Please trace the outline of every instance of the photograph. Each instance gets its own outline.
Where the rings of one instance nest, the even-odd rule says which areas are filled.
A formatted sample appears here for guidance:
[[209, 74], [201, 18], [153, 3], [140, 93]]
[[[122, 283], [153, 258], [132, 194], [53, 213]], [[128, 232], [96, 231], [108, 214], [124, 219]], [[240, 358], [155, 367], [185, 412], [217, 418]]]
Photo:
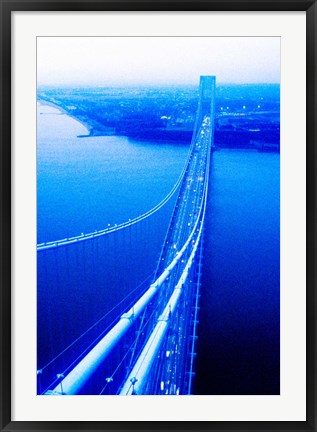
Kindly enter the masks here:
[[37, 364], [34, 368], [38, 396], [88, 395], [115, 396], [280, 395], [280, 128], [281, 38], [277, 36], [198, 36], [37, 36], [36, 41], [36, 173], [37, 239], [36, 336]]

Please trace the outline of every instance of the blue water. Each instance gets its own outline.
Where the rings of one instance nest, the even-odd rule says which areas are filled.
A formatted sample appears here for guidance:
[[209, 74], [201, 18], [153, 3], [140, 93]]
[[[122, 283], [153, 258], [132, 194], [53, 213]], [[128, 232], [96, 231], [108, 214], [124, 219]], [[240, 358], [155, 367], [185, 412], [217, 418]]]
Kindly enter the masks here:
[[[279, 394], [279, 154], [252, 151], [222, 150], [213, 153], [205, 237], [204, 257], [197, 363], [196, 394]], [[178, 178], [186, 158], [188, 147], [184, 146], [133, 141], [123, 137], [108, 137], [76, 138], [87, 131], [81, 124], [51, 107], [40, 106], [38, 120], [38, 242], [54, 240], [96, 230], [134, 217], [150, 209], [166, 195]], [[61, 320], [66, 315], [62, 310], [52, 311], [49, 303], [41, 320], [44, 324], [48, 313], [60, 313]], [[51, 292], [46, 285], [47, 293], [40, 292], [44, 287], [39, 286], [39, 298], [44, 300]], [[80, 321], [90, 314], [86, 306], [85, 313], [80, 317]], [[68, 307], [66, 296], [60, 309]], [[95, 250], [91, 249], [89, 259], [93, 260]], [[58, 299], [63, 293], [54, 292], [54, 298]], [[77, 257], [71, 257], [75, 266]], [[55, 336], [50, 334], [51, 342]]]
[[168, 194], [176, 181], [184, 165], [188, 150], [187, 146], [142, 142], [116, 136], [102, 137], [76, 138], [79, 135], [88, 133], [85, 127], [75, 120], [66, 115], [61, 114], [56, 108], [39, 105], [38, 113], [37, 160], [38, 243], [65, 238], [106, 228], [109, 225], [118, 224], [145, 212], [153, 207]]
[[208, 215], [205, 231], [205, 242], [197, 367], [196, 393], [201, 394], [279, 394], [279, 369], [280, 329], [279, 325], [280, 287], [279, 158], [279, 153], [262, 153], [251, 151], [224, 150], [213, 153], [212, 160], [208, 206]]

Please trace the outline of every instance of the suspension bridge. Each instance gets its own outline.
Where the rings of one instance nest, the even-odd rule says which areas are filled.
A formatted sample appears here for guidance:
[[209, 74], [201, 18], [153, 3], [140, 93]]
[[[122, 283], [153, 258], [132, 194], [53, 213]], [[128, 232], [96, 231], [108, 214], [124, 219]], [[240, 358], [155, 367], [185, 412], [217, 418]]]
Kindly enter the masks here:
[[186, 162], [178, 180], [168, 195], [154, 208], [134, 219], [102, 230], [70, 238], [39, 244], [37, 248], [38, 258], [38, 315], [37, 319], [38, 355], [38, 367], [37, 372], [38, 394], [51, 395], [95, 394], [102, 395], [164, 395], [193, 394], [194, 366], [197, 334], [203, 242], [203, 233], [207, 199], [211, 152], [213, 145], [215, 98], [215, 76], [202, 76], [200, 81], [198, 106], [192, 140]]

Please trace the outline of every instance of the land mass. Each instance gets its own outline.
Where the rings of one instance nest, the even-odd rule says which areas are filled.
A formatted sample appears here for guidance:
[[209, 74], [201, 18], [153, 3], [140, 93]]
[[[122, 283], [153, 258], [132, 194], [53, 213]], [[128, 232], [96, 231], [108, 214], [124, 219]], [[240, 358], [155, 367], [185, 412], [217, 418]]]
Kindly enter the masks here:
[[[89, 132], [88, 136], [98, 136], [123, 135], [140, 140], [181, 143], [189, 143], [191, 139], [198, 102], [198, 94], [197, 87], [182, 87], [150, 88], [61, 88], [42, 87], [38, 89], [38, 99], [44, 103], [53, 104], [64, 112], [78, 120], [85, 125]], [[216, 111], [215, 120], [215, 146], [222, 148], [252, 148], [268, 151], [279, 151], [280, 145], [280, 89], [278, 84], [264, 85], [230, 85], [217, 87]]]

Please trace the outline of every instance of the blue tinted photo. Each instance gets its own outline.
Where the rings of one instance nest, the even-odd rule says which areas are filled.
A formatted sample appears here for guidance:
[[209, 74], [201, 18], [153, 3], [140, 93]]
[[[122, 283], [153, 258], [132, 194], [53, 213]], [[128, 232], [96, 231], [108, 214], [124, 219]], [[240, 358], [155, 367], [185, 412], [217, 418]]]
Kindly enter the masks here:
[[37, 37], [37, 367], [37, 395], [105, 395], [280, 395], [280, 37], [185, 38], [153, 37]]

